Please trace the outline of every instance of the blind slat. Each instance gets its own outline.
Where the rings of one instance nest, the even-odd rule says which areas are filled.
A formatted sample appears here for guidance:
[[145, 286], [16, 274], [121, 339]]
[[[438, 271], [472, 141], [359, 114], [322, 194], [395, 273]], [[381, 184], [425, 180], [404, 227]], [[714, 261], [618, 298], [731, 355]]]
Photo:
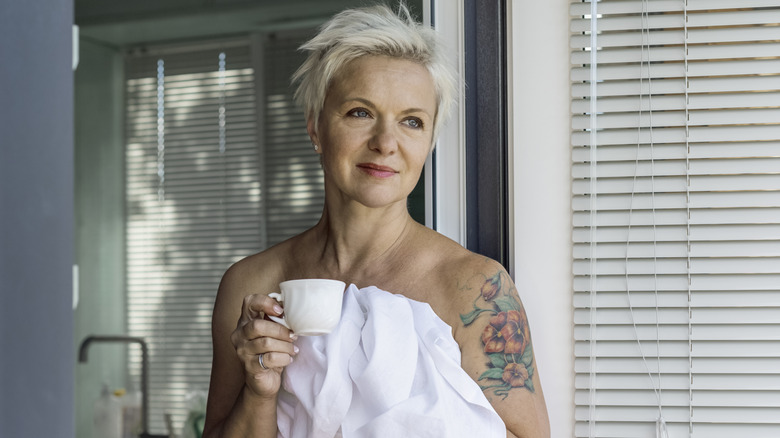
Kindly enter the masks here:
[[[640, 14], [644, 11], [651, 13], [678, 11], [682, 10], [679, 0], [653, 0], [645, 3], [640, 0], [599, 0], [599, 12], [602, 14]], [[742, 0], [737, 3], [732, 0], [689, 0], [687, 6], [687, 10], [691, 11], [714, 10], [731, 9], [736, 7], [743, 8], [756, 8], [777, 6], [776, 0]], [[571, 3], [570, 8], [570, 14], [574, 16], [579, 15], [590, 15], [590, 0], [584, 0]]]
[[[748, 26], [772, 24], [780, 22], [780, 11], [773, 9], [753, 9], [745, 8], [745, 10], [734, 9], [723, 11], [715, 11], [709, 10], [705, 13], [691, 13], [687, 15], [687, 24], [689, 28], [718, 26]], [[601, 12], [602, 17], [598, 19], [598, 29], [602, 32], [606, 31], [633, 30], [645, 28], [650, 30], [676, 28], [682, 28], [686, 25], [683, 15], [683, 4], [677, 1], [677, 7], [664, 14], [649, 14], [645, 19], [640, 14], [605, 14]], [[570, 28], [573, 33], [583, 32], [590, 32], [590, 18], [572, 18]], [[729, 7], [734, 8], [739, 7], [735, 1]], [[777, 7], [775, 2], [771, 7]]]

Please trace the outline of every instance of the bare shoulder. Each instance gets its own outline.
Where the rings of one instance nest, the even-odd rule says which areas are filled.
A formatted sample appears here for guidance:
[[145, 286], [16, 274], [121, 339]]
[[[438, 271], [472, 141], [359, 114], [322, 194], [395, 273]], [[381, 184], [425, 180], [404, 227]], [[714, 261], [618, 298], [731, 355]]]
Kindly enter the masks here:
[[279, 283], [278, 279], [283, 275], [282, 254], [284, 248], [274, 247], [262, 252], [244, 258], [230, 266], [223, 276], [219, 291], [220, 294], [238, 294], [243, 296], [251, 294], [274, 292], [268, 288], [273, 288]]
[[480, 274], [500, 268], [501, 265], [488, 258], [469, 251], [458, 243], [435, 231], [425, 228], [415, 237], [414, 257], [408, 257], [415, 260], [415, 267], [422, 270], [424, 279], [420, 283], [428, 294], [420, 299], [429, 303], [437, 314], [449, 324], [454, 327], [453, 322], [459, 320], [459, 315], [469, 298], [463, 292]]
[[284, 266], [285, 254], [289, 251], [284, 243], [247, 257], [236, 262], [227, 269], [223, 276], [218, 289], [212, 320], [213, 329], [221, 328], [226, 333], [233, 328], [240, 315], [244, 298], [254, 294], [267, 294], [275, 291], [284, 275]]
[[478, 384], [487, 398], [502, 418], [511, 432], [520, 437], [549, 437], [549, 424], [530, 332], [529, 318], [513, 281], [501, 264], [484, 256], [468, 252], [451, 259], [452, 268], [447, 269], [450, 282], [451, 313], [457, 313], [457, 319], [450, 319], [454, 337], [461, 348], [461, 366]]
[[457, 317], [461, 310], [461, 306], [470, 301], [472, 297], [467, 291], [479, 290], [480, 282], [486, 276], [493, 277], [499, 270], [503, 270], [501, 264], [487, 257], [475, 253], [465, 248], [458, 243], [430, 229], [430, 234], [424, 241], [425, 252], [432, 255], [431, 258], [434, 262], [429, 271], [433, 276], [431, 280], [435, 281], [438, 298], [452, 304], [448, 309], [441, 309], [452, 314], [447, 319], [452, 316]]

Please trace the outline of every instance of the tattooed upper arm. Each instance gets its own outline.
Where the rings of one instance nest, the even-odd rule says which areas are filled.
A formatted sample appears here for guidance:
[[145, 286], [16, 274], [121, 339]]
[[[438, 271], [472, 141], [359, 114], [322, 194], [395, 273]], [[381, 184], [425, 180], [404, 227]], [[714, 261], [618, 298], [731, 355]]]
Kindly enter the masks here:
[[[465, 327], [474, 324], [479, 320], [480, 327], [484, 326], [481, 337], [484, 353], [487, 359], [487, 370], [482, 373], [478, 379], [481, 389], [490, 391], [505, 398], [513, 388], [524, 388], [534, 393], [533, 377], [534, 373], [533, 350], [526, 313], [516, 293], [512, 293], [514, 288], [506, 271], [500, 270], [491, 277], [487, 277], [473, 303], [473, 311], [459, 315]], [[490, 317], [485, 323], [485, 318], [478, 318], [483, 314]]]
[[506, 424], [508, 429], [519, 437], [549, 436], [549, 427], [546, 408], [540, 386], [527, 315], [513, 281], [500, 264], [491, 260], [479, 265], [479, 269], [473, 270], [470, 277], [463, 278], [459, 284], [460, 320], [462, 325], [456, 329], [456, 339], [462, 348], [462, 366], [475, 380]]

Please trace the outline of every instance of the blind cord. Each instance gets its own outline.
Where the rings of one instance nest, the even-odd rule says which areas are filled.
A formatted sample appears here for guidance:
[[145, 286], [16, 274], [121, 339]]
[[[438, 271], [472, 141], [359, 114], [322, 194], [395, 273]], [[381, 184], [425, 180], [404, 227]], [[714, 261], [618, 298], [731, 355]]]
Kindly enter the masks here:
[[[160, 257], [160, 271], [157, 278], [158, 284], [158, 291], [162, 292], [167, 289], [169, 257], [167, 243], [168, 220], [165, 187], [165, 135], [166, 131], [165, 120], [165, 61], [160, 57], [157, 61], [157, 87], [156, 91], [157, 105], [157, 147], [158, 205], [157, 217], [158, 221], [158, 233]], [[165, 350], [165, 342], [166, 336], [162, 336], [158, 346], [151, 342], [149, 350], [149, 364], [151, 370], [152, 361], [157, 349]], [[164, 325], [158, 320], [156, 330], [164, 334]], [[151, 387], [149, 393], [142, 395], [150, 400]]]
[[690, 227], [691, 223], [690, 200], [690, 143], [689, 145], [690, 135], [689, 124], [690, 118], [689, 111], [688, 44], [688, 0], [683, 0], [683, 6], [684, 46], [683, 59], [684, 65], [685, 97], [684, 107], [685, 113], [685, 144], [686, 208], [686, 254], [687, 296], [688, 332], [688, 392], [689, 414], [688, 420], [689, 434], [690, 438], [693, 434], [693, 375], [692, 371], [693, 365], [692, 340], [692, 298], [691, 275], [691, 238]]
[[218, 85], [219, 89], [218, 116], [218, 149], [221, 168], [220, 185], [221, 195], [219, 199], [219, 206], [220, 238], [227, 242], [227, 237], [228, 233], [227, 226], [227, 204], [226, 200], [228, 195], [227, 184], [227, 174], [228, 176], [226, 149], [226, 83], [226, 53], [223, 51], [218, 54]]
[[590, 437], [596, 437], [596, 335], [597, 321], [596, 316], [597, 304], [596, 300], [597, 276], [595, 267], [597, 243], [597, 174], [597, 91], [597, 69], [598, 65], [597, 54], [598, 46], [597, 42], [598, 28], [598, 0], [592, 0], [590, 6], [590, 115], [589, 120], [590, 126], [590, 221], [590, 309], [589, 344], [589, 407], [588, 424]]
[[[663, 415], [661, 372], [660, 330], [658, 297], [657, 258], [657, 238], [655, 198], [654, 155], [652, 93], [652, 77], [650, 73], [650, 61], [649, 21], [648, 0], [642, 0], [642, 21], [641, 36], [642, 34], [640, 61], [639, 88], [639, 106], [635, 165], [629, 206], [625, 256], [624, 263], [627, 301], [633, 330], [639, 351], [657, 401], [658, 409], [658, 416], [656, 420], [656, 438], [669, 438], [665, 419]], [[655, 312], [657, 375], [657, 383], [653, 377], [641, 341], [637, 327], [633, 306], [631, 300], [631, 293], [629, 267], [629, 255], [631, 228], [639, 165], [639, 157], [642, 140], [642, 100], [645, 69], [647, 73], [648, 136], [650, 155], [650, 184], [653, 245], [653, 288]], [[648, 61], [645, 64], [645, 55]]]

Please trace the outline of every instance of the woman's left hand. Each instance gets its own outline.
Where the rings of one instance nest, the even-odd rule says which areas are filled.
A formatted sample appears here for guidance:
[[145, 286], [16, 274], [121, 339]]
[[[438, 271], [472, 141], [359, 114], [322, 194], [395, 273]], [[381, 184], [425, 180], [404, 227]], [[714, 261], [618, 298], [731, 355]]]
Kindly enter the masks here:
[[282, 309], [276, 301], [262, 293], [246, 296], [243, 302], [241, 314], [236, 328], [230, 336], [237, 355], [243, 366], [246, 386], [254, 395], [265, 398], [270, 397], [275, 397], [279, 390], [281, 382], [281, 374], [284, 368], [292, 362], [294, 356], [297, 352], [297, 348], [292, 342], [297, 338], [289, 329], [280, 324], [262, 318], [267, 314], [281, 315]]

